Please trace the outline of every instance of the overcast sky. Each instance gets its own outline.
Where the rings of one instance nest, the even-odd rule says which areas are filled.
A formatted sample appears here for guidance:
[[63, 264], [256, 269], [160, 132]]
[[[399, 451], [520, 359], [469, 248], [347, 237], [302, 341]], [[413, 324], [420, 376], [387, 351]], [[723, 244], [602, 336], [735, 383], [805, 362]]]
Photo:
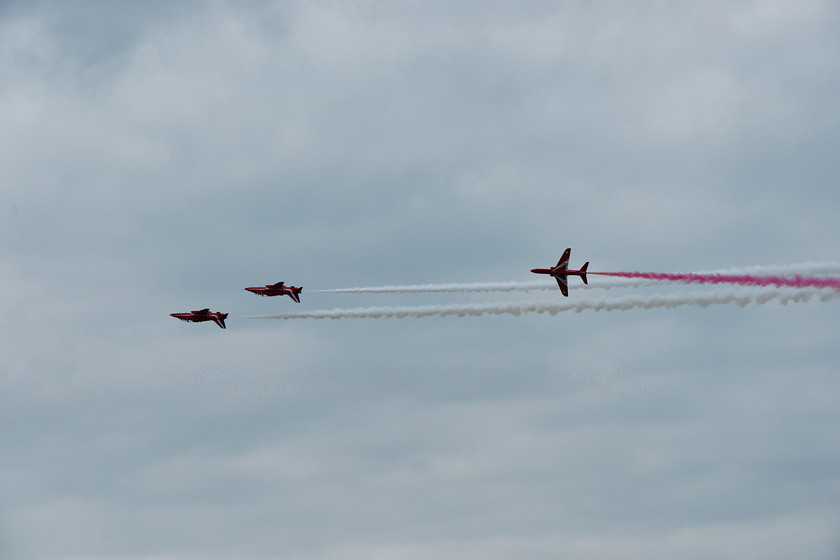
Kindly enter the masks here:
[[[573, 268], [590, 260], [590, 270], [690, 271], [839, 260], [840, 10], [832, 0], [670, 2], [607, 0], [499, 2], [64, 2], [57, 0], [0, 4], [0, 303], [0, 557], [14, 559], [392, 559], [837, 558], [840, 553], [840, 387], [836, 300], [601, 312], [389, 319], [255, 320], [247, 316], [337, 308], [562, 300], [559, 290], [517, 293], [319, 294], [319, 289], [396, 284], [535, 280], [529, 269], [551, 265], [571, 246]], [[682, 286], [584, 289], [572, 278], [569, 301], [721, 291]], [[168, 313], [205, 307], [229, 313], [228, 328], [176, 321]], [[281, 281], [305, 287], [300, 301], [252, 296], [242, 288]]]

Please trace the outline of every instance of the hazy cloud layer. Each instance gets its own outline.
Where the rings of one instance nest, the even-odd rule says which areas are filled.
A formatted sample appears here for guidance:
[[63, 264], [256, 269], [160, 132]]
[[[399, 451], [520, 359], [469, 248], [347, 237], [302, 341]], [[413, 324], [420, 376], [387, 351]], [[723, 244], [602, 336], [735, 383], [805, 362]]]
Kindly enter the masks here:
[[[837, 260], [839, 80], [838, 8], [831, 2], [626, 3], [581, 1], [524, 3], [348, 2], [145, 3], [142, 8], [102, 2], [6, 2], [0, 9], [0, 236], [0, 300], [3, 312], [1, 364], [0, 556], [7, 558], [511, 558], [776, 558], [837, 556], [840, 503], [836, 302], [816, 296], [806, 303], [529, 315], [326, 321], [253, 321], [246, 316], [364, 307], [443, 306], [556, 299], [557, 306], [594, 297], [571, 278], [569, 300], [556, 293], [316, 293], [319, 289], [439, 283], [530, 282], [529, 268], [551, 265], [569, 245], [574, 266], [591, 260], [590, 270], [688, 271]], [[205, 307], [229, 312], [228, 329], [177, 322], [167, 314]], [[610, 290], [609, 298], [682, 298], [688, 288], [631, 285]], [[304, 286], [301, 302], [256, 297], [241, 288], [280, 281]]]

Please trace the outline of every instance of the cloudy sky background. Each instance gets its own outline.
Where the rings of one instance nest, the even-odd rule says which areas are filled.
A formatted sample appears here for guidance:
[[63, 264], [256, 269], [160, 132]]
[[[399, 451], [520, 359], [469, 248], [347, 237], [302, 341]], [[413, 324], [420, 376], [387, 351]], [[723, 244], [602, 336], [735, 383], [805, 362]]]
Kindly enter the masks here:
[[[836, 558], [840, 551], [840, 424], [836, 301], [575, 314], [321, 321], [257, 321], [246, 316], [319, 309], [562, 298], [558, 292], [511, 294], [318, 294], [316, 289], [393, 284], [532, 280], [529, 268], [552, 265], [567, 246], [575, 266], [589, 259], [592, 270], [685, 271], [837, 260], [840, 130], [840, 11], [832, 1], [638, 2], [584, 0], [561, 2], [160, 2], [136, 6], [105, 2], [4, 2], [0, 8], [0, 192], [2, 348], [0, 355], [0, 556], [31, 559], [366, 558]], [[686, 286], [583, 291], [572, 278], [570, 300], [697, 291]], [[282, 280], [303, 287], [302, 302], [254, 297], [241, 288]], [[229, 312], [228, 329], [178, 322], [167, 314], [203, 307]]]

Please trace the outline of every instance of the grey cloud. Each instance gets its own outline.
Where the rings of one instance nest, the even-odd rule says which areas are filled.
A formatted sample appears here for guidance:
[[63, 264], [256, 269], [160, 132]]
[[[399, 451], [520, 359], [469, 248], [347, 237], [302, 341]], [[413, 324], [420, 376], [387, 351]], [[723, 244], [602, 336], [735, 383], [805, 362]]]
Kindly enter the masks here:
[[[534, 316], [319, 322], [254, 322], [245, 316], [317, 309], [494, 302], [491, 294], [317, 294], [311, 289], [437, 282], [523, 281], [570, 245], [575, 263], [591, 260], [593, 269], [691, 270], [836, 260], [836, 176], [837, 10], [831, 3], [743, 2], [691, 6], [582, 2], [516, 4], [343, 3], [145, 4], [143, 9], [107, 3], [5, 2], [0, 25], [0, 119], [0, 232], [2, 236], [0, 393], [4, 464], [0, 469], [0, 548], [11, 558], [211, 558], [423, 556], [542, 557], [791, 557], [804, 549], [826, 559], [836, 552], [836, 367], [833, 302]], [[305, 285], [301, 304], [252, 296], [241, 288], [280, 280]], [[210, 306], [230, 313], [227, 330], [175, 321], [168, 313]]]

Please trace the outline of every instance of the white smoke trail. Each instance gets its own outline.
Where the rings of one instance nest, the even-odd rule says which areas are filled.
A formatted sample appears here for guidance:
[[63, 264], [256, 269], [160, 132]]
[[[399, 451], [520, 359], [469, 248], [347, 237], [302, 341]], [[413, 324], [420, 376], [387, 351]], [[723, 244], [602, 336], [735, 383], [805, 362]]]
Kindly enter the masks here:
[[[459, 283], [437, 283], [410, 285], [399, 285], [312, 290], [309, 292], [326, 293], [387, 293], [472, 292], [509, 292], [547, 290], [557, 290], [557, 284], [551, 280], [526, 281]], [[840, 272], [840, 263], [830, 262], [808, 262], [796, 264], [748, 267], [696, 272], [698, 274], [775, 274], [779, 275], [796, 274], [807, 274], [814, 275]], [[574, 290], [583, 289], [605, 289], [642, 286], [657, 284], [654, 280], [590, 277], [590, 284], [586, 285], [575, 281]]]
[[402, 307], [382, 307], [326, 310], [253, 317], [263, 319], [303, 319], [395, 318], [439, 316], [478, 316], [486, 314], [502, 315], [507, 314], [518, 316], [527, 313], [547, 313], [552, 315], [568, 311], [581, 312], [586, 310], [603, 311], [662, 308], [673, 308], [688, 305], [708, 306], [735, 303], [742, 307], [751, 303], [762, 304], [772, 301], [778, 301], [783, 304], [791, 302], [806, 302], [816, 296], [822, 301], [827, 301], [840, 297], [840, 293], [836, 290], [772, 288], [718, 291], [645, 296], [634, 295], [615, 298], [551, 302], [499, 302], [495, 303]]
[[[510, 292], [544, 290], [558, 290], [557, 284], [553, 281], [536, 280], [537, 281], [518, 282], [514, 281], [502, 282], [448, 283], [408, 285], [398, 285], [371, 287], [363, 287], [317, 290], [311, 290], [320, 293], [414, 293], [445, 292]], [[627, 279], [618, 279], [602, 280], [598, 279], [588, 286], [581, 283], [580, 288], [594, 287], [604, 288], [632, 286], [653, 283], [649, 280]]]

